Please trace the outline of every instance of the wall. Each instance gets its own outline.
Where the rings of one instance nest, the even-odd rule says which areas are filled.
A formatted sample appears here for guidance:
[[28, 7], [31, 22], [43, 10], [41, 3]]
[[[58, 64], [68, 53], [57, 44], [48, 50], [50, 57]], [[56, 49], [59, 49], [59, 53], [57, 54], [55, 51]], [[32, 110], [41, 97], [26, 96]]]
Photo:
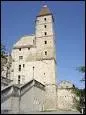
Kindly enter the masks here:
[[58, 107], [59, 109], [68, 110], [73, 110], [74, 106], [73, 108], [74, 103], [73, 100], [75, 95], [72, 93], [72, 89], [64, 89], [58, 88], [57, 95], [58, 93], [58, 98], [57, 96], [58, 102]]
[[[15, 114], [20, 113], [29, 113], [31, 111], [43, 111], [44, 103], [44, 89], [45, 88], [41, 89], [37, 86], [36, 85], [35, 83], [33, 87], [33, 84], [35, 82], [31, 82], [33, 83], [26, 85], [23, 89], [16, 88], [18, 87], [12, 86], [10, 86], [9, 89], [5, 89], [1, 96], [2, 96], [1, 99], [2, 99], [1, 108], [2, 112], [4, 110], [6, 111], [7, 109], [7, 113], [11, 113]], [[3, 96], [5, 100], [3, 102]], [[20, 90], [21, 90], [21, 93], [20, 92]], [[20, 95], [20, 94], [21, 94], [21, 97]]]
[[57, 93], [56, 86], [53, 84], [49, 85], [51, 84], [45, 86], [47, 87], [45, 88], [46, 90], [45, 96], [44, 107], [45, 110], [57, 110]]

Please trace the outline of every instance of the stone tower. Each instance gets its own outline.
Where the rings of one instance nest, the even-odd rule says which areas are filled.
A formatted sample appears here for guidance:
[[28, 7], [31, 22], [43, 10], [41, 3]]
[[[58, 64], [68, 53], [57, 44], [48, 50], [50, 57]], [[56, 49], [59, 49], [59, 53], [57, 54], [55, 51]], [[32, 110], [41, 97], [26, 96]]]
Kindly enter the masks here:
[[45, 109], [56, 109], [56, 101], [57, 103], [56, 96], [56, 65], [55, 48], [55, 38], [53, 26], [54, 19], [52, 13], [51, 13], [46, 5], [44, 5], [41, 10], [39, 14], [37, 15], [35, 23], [35, 35], [27, 36], [22, 37], [16, 44], [14, 44], [12, 52], [12, 56], [13, 60], [12, 65], [12, 72], [11, 77], [12, 75], [12, 80], [17, 84], [24, 84], [29, 81], [33, 79], [35, 79], [40, 82], [46, 86], [45, 100], [44, 105]]
[[42, 70], [44, 70], [44, 79], [45, 77], [44, 82], [47, 84], [51, 84], [49, 83], [55, 84], [56, 81], [55, 76], [55, 62], [56, 64], [55, 53], [54, 38], [53, 22], [54, 20], [53, 21], [53, 16], [47, 7], [48, 6], [43, 6], [43, 7], [40, 12], [36, 18], [36, 27], [35, 31], [36, 43], [37, 53], [39, 57], [40, 55], [40, 58], [41, 64], [45, 64], [43, 65], [42, 66]]
[[40, 65], [43, 73], [44, 75], [44, 83], [46, 86], [46, 97], [45, 108], [48, 109], [56, 109], [56, 105], [57, 107], [56, 102], [57, 102], [56, 97], [56, 73], [55, 71], [56, 67], [56, 63], [55, 48], [55, 38], [53, 26], [54, 19], [52, 13], [51, 13], [46, 5], [45, 4], [36, 18], [36, 29], [35, 33], [36, 39], [36, 44], [37, 52], [40, 56], [41, 54], [41, 60], [40, 58], [41, 63]]

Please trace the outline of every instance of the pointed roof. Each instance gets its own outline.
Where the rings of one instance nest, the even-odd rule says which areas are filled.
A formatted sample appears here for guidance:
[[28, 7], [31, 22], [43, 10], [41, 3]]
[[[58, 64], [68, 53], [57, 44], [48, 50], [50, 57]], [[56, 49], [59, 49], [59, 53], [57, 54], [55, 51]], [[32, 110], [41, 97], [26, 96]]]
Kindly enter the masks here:
[[39, 14], [37, 15], [39, 16], [52, 15], [52, 14], [48, 8], [47, 5], [44, 5], [41, 10]]

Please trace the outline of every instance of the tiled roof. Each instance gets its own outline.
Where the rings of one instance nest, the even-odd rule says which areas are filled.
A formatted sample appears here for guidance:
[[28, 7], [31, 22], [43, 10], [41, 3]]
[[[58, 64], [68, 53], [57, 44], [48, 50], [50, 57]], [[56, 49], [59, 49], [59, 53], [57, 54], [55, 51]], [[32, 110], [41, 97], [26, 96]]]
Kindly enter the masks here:
[[47, 5], [44, 5], [41, 10], [39, 14], [37, 15], [39, 16], [43, 16], [51, 14], [50, 10], [48, 9]]

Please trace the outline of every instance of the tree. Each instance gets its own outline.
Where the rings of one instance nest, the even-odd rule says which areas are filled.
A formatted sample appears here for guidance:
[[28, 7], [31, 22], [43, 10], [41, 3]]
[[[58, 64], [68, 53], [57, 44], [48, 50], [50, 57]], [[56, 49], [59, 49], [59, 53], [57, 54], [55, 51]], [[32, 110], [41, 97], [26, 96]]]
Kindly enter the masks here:
[[79, 111], [81, 112], [81, 107], [82, 109], [85, 105], [85, 89], [79, 89], [75, 87], [75, 88], [72, 89], [72, 91], [75, 95], [73, 99], [74, 104], [73, 107], [74, 107]]
[[79, 71], [83, 73], [85, 73], [85, 66], [81, 66], [80, 68], [79, 66]]
[[[82, 110], [83, 108], [84, 112], [85, 114], [85, 112], [84, 108], [85, 110], [85, 88], [81, 90], [80, 95], [80, 105]], [[80, 68], [79, 66], [79, 71], [83, 73], [85, 73], [85, 66], [81, 66]], [[82, 77], [82, 80], [80, 81], [85, 81], [85, 74], [83, 79]]]
[[1, 72], [4, 71], [4, 65], [7, 63], [6, 52], [5, 46], [2, 44], [1, 45]]
[[[79, 68], [78, 66], [78, 71], [84, 74], [85, 72], [85, 66], [80, 66]], [[82, 78], [83, 79], [79, 81], [85, 81], [85, 76]]]

